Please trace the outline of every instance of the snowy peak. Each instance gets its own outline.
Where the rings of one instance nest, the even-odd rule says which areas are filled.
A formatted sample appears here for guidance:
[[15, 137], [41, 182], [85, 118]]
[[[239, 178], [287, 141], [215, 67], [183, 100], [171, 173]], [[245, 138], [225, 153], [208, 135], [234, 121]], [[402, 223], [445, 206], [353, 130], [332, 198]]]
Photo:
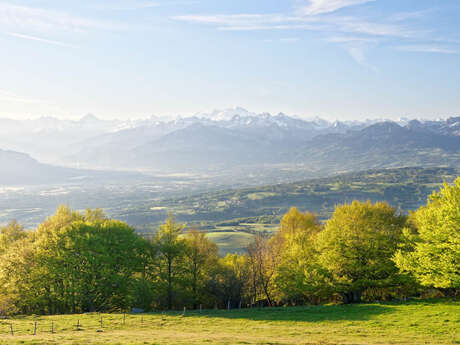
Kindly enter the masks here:
[[230, 121], [234, 118], [249, 117], [257, 116], [257, 114], [249, 111], [243, 108], [239, 107], [234, 107], [236, 108], [231, 108], [223, 110], [215, 110], [210, 113], [198, 113], [193, 116], [200, 118], [206, 119], [214, 121]]

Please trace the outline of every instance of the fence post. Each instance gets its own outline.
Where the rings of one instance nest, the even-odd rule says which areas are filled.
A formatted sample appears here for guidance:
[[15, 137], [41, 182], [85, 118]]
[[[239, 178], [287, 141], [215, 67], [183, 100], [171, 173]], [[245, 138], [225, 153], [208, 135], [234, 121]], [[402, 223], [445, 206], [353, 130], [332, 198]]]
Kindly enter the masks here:
[[241, 309], [242, 305], [242, 301], [240, 299], [239, 305], [239, 309]]
[[10, 323], [10, 328], [11, 336], [14, 336], [13, 325], [14, 324]]
[[227, 306], [227, 310], [230, 310], [230, 300], [228, 300]]
[[51, 326], [51, 333], [54, 334], [55, 333], [54, 330], [54, 321], [52, 321]]
[[34, 325], [34, 337], [36, 335], [37, 331], [37, 323], [35, 320]]
[[165, 319], [165, 313], [163, 310], [162, 315], [162, 321], [166, 320]]
[[78, 319], [77, 322], [77, 330], [80, 330], [80, 323]]
[[186, 314], [186, 308], [184, 305], [183, 316], [187, 315]]
[[127, 313], [123, 313], [123, 326], [125, 324], [126, 314]]
[[200, 313], [202, 313], [202, 304], [200, 304]]
[[101, 330], [103, 327], [103, 318], [101, 315], [100, 322]]

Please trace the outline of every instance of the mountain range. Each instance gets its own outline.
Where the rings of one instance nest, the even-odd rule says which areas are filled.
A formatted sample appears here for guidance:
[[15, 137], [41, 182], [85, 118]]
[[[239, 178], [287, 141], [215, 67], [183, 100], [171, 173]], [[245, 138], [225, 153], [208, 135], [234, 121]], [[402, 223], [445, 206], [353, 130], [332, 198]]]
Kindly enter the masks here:
[[[305, 119], [280, 113], [274, 116], [268, 113], [256, 114], [241, 108], [236, 108], [208, 113], [198, 113], [193, 116], [164, 119], [156, 117], [134, 121], [102, 120], [92, 115], [88, 115], [77, 121], [69, 121], [48, 117], [32, 120], [0, 119], [0, 149], [7, 150], [2, 152], [2, 167], [8, 166], [7, 159], [21, 160], [37, 171], [38, 162], [19, 153], [23, 151], [42, 162], [74, 168], [111, 170], [115, 169], [177, 172], [202, 171], [216, 171], [240, 167], [283, 166], [305, 167], [320, 174], [376, 168], [407, 166], [460, 166], [460, 117], [428, 121], [401, 119], [397, 121], [375, 120], [343, 122], [339, 121], [331, 122], [319, 118]], [[18, 157], [12, 158], [12, 151], [18, 151]], [[15, 166], [23, 171], [25, 166]], [[1, 168], [2, 175], [7, 168]]]

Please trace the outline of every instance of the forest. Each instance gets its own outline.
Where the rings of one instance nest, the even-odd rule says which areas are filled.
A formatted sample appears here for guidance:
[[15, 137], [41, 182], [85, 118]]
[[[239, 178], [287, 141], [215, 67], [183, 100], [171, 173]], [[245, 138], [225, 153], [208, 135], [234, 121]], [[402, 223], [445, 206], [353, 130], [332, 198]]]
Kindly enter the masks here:
[[429, 294], [440, 296], [458, 296], [460, 286], [460, 177], [452, 184], [445, 184], [441, 190], [432, 194], [425, 205], [406, 215], [385, 202], [357, 201], [337, 205], [329, 218], [322, 223], [314, 213], [300, 211], [293, 206], [281, 219], [278, 230], [271, 237], [261, 231], [247, 247], [244, 253], [219, 256], [218, 247], [205, 233], [176, 221], [173, 214], [157, 229], [152, 229], [152, 233], [139, 235], [126, 223], [106, 217], [100, 208], [80, 212], [63, 205], [34, 230], [26, 230], [14, 220], [0, 230], [0, 315], [31, 314], [46, 315], [89, 312], [123, 312], [137, 308], [144, 311], [161, 310], [211, 308], [244, 308], [258, 306], [294, 306], [331, 303], [349, 304], [364, 301], [385, 301]]

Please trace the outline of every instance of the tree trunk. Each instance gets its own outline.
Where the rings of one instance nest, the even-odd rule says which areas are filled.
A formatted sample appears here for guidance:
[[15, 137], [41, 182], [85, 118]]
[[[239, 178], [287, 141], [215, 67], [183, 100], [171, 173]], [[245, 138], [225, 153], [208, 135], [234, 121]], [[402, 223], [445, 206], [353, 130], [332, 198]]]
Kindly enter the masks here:
[[171, 310], [172, 308], [172, 263], [170, 259], [168, 257], [168, 292], [167, 290], [168, 298], [168, 302], [167, 300], [168, 306], [168, 310]]

